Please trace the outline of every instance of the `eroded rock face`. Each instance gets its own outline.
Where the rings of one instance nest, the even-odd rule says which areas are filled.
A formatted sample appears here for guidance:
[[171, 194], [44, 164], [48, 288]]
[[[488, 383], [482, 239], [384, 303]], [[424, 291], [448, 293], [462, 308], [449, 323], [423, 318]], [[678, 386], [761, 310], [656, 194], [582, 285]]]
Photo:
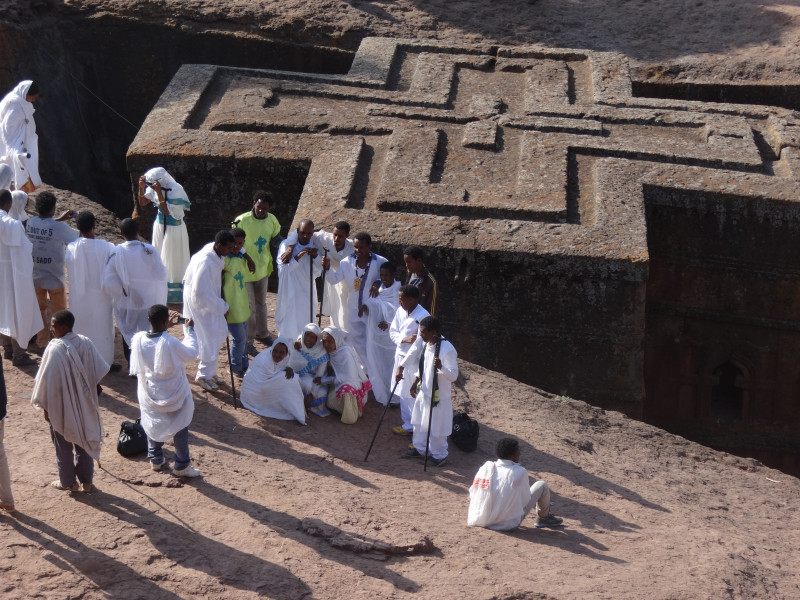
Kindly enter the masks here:
[[[780, 302], [762, 301], [745, 324], [732, 317], [747, 307], [740, 291], [756, 281], [768, 299], [771, 285], [785, 290], [797, 278], [788, 260], [796, 243], [797, 123], [787, 109], [632, 97], [629, 65], [622, 55], [581, 51], [453, 45], [375, 38], [364, 40], [347, 75], [323, 75], [185, 64], [162, 96], [128, 151], [128, 167], [133, 179], [157, 162], [171, 170], [195, 199], [190, 227], [195, 247], [249, 204], [248, 194], [256, 187], [270, 187], [282, 201], [275, 211], [284, 224], [308, 217], [325, 229], [341, 218], [372, 234], [378, 251], [402, 265], [402, 248], [414, 242], [428, 248], [427, 262], [440, 283], [440, 315], [461, 356], [549, 390], [586, 398], [642, 415], [643, 388], [647, 386], [649, 412], [682, 421], [710, 419], [702, 407], [714, 384], [714, 360], [740, 360], [733, 356], [767, 329], [794, 322], [798, 301], [781, 292]], [[692, 347], [715, 346], [714, 358], [660, 369], [669, 337], [684, 356]], [[719, 288], [712, 294], [691, 284], [695, 279], [731, 270], [727, 255], [741, 257], [731, 277], [710, 277]], [[758, 229], [726, 246], [725, 227], [745, 233], [754, 214], [760, 219]], [[659, 391], [668, 377], [679, 382], [684, 406]], [[704, 324], [683, 338], [673, 330], [689, 322]], [[654, 281], [648, 270], [653, 262], [666, 266]], [[673, 226], [681, 227], [679, 238], [689, 251], [673, 244]], [[782, 343], [796, 343], [795, 324]], [[769, 284], [759, 275], [769, 263]], [[722, 342], [714, 339], [721, 330], [729, 333]]]

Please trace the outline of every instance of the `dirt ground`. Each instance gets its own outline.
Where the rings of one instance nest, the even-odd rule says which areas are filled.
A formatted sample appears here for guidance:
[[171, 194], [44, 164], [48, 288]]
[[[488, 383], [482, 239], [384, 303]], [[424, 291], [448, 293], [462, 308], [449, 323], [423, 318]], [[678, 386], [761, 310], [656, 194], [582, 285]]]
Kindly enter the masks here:
[[[461, 362], [468, 395], [457, 389], [453, 405], [467, 409], [482, 424], [478, 451], [464, 454], [452, 445], [448, 463], [424, 472], [421, 460], [400, 458], [410, 439], [392, 434], [391, 427], [400, 423], [399, 411], [389, 409], [367, 463], [363, 459], [383, 409], [372, 402], [357, 425], [345, 426], [334, 417], [310, 417], [307, 426], [263, 418], [233, 405], [229, 383], [213, 394], [193, 385], [196, 407], [190, 438], [192, 457], [204, 476], [192, 481], [150, 471], [145, 455], [124, 459], [115, 450], [120, 421], [137, 418], [136, 381], [122, 372], [105, 377], [101, 405], [106, 438], [95, 480], [99, 492], [68, 494], [47, 486], [56, 476], [54, 452], [44, 419], [29, 403], [35, 368], [17, 369], [4, 361], [9, 400], [6, 440], [17, 512], [0, 514], [0, 597], [13, 599], [268, 598], [291, 599], [462, 598], [493, 600], [799, 598], [800, 517], [796, 508], [800, 481], [752, 461], [719, 453], [622, 416], [566, 397], [553, 397], [472, 364]], [[509, 434], [522, 440], [522, 463], [554, 489], [553, 512], [565, 518], [563, 530], [535, 529], [530, 515], [516, 532], [504, 533], [466, 527], [469, 485], [480, 464], [492, 458], [496, 440]]]
[[[59, 492], [47, 486], [56, 476], [54, 453], [44, 420], [28, 403], [36, 368], [20, 370], [3, 361], [9, 397], [6, 442], [17, 512], [0, 514], [0, 597], [17, 599], [256, 598], [449, 598], [489, 600], [800, 598], [800, 517], [796, 508], [800, 481], [751, 461], [716, 452], [643, 424], [570, 398], [550, 396], [474, 365], [461, 363], [469, 396], [458, 390], [453, 404], [467, 408], [482, 426], [478, 451], [467, 455], [454, 448], [446, 465], [423, 472], [421, 461], [400, 459], [409, 440], [390, 433], [400, 416], [389, 410], [368, 461], [362, 460], [382, 412], [372, 403], [356, 426], [310, 416], [308, 427], [267, 419], [232, 406], [229, 384], [213, 395], [194, 386], [196, 408], [190, 439], [193, 458], [205, 476], [189, 481], [150, 471], [145, 456], [127, 460], [114, 451], [120, 421], [138, 416], [134, 380], [121, 373], [107, 375], [100, 404], [107, 437], [93, 494]], [[106, 12], [198, 29], [228, 30], [354, 49], [364, 35], [431, 38], [459, 42], [489, 41], [622, 52], [631, 57], [638, 79], [783, 83], [800, 81], [800, 7], [795, 3], [755, 3], [748, 0], [563, 1], [329, 0], [9, 0], [0, 7], [0, 19], [23, 22], [66, 7], [91, 15]], [[554, 512], [566, 520], [562, 530], [537, 530], [529, 517], [516, 532], [502, 533], [466, 528], [467, 489], [477, 468], [492, 456], [496, 440], [509, 434], [523, 441], [522, 463], [554, 489]]]
[[756, 2], [744, 0], [492, 0], [267, 0], [7, 0], [10, 4], [29, 5], [16, 10], [17, 18], [29, 18], [62, 5], [89, 15], [111, 14], [198, 31], [208, 30], [229, 31], [303, 43], [330, 45], [355, 50], [364, 35], [432, 39], [462, 43], [484, 42], [582, 49], [623, 53], [631, 59], [636, 80], [658, 81], [799, 83], [800, 79], [800, 6], [795, 2]]

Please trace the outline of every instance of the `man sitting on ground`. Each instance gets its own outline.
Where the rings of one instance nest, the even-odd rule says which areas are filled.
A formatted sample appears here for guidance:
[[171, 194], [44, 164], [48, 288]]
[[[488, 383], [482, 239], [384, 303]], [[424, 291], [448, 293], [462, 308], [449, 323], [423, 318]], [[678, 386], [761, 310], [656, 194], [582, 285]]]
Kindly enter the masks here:
[[519, 464], [521, 451], [517, 440], [513, 438], [501, 438], [496, 445], [497, 461], [487, 461], [478, 471], [470, 488], [470, 502], [467, 525], [485, 527], [494, 530], [509, 530], [517, 528], [534, 505], [537, 509], [537, 516], [534, 522], [534, 527], [560, 527], [564, 520], [550, 514], [550, 489], [544, 481], [537, 481], [529, 487], [529, 478], [527, 470]]

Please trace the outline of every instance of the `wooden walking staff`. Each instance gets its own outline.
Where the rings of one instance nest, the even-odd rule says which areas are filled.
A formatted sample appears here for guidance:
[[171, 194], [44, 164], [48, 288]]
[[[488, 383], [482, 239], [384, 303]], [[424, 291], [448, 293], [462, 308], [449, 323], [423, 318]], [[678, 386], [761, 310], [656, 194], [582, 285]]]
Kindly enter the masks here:
[[226, 336], [227, 353], [228, 353], [229, 368], [231, 379], [231, 384], [233, 403], [235, 409], [238, 409], [237, 402], [235, 384], [234, 375], [231, 358], [232, 358], [230, 340], [230, 338]]
[[394, 394], [397, 387], [401, 380], [398, 379], [391, 390], [390, 395], [385, 406], [382, 414], [380, 418], [374, 434], [369, 447], [364, 458], [365, 463], [366, 462], [373, 446], [379, 430], [383, 420], [385, 416], [391, 402], [391, 399]]
[[[439, 355], [441, 344], [441, 333], [438, 340], [437, 340], [434, 352], [433, 369], [433, 375], [430, 401], [431, 405], [428, 422], [428, 427], [426, 439], [424, 463], [424, 471], [427, 472], [427, 467], [428, 457], [430, 453], [429, 444], [431, 432], [432, 418], [433, 410], [438, 404], [438, 372], [436, 365]], [[422, 354], [423, 365], [424, 363], [424, 351]], [[419, 372], [423, 372], [421, 368]], [[420, 385], [422, 385], [422, 381], [420, 381]]]
[[[325, 288], [325, 279], [327, 270], [323, 270], [322, 278], [322, 282], [320, 303], [320, 307], [318, 317], [318, 326], [322, 327], [321, 326], [321, 322], [323, 311], [323, 307]], [[324, 252], [323, 260], [327, 257], [328, 249], [325, 247]], [[313, 319], [309, 322], [313, 323]]]
[[314, 287], [313, 266], [313, 262], [314, 258], [309, 251], [310, 264], [309, 277], [310, 286], [309, 289], [310, 315], [308, 323], [313, 323], [314, 302], [313, 295]]

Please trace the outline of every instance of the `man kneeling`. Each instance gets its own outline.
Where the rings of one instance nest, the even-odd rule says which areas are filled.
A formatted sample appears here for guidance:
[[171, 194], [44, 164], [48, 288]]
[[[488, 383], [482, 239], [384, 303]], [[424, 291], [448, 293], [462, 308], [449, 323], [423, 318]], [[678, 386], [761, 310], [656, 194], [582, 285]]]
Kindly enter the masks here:
[[497, 461], [488, 461], [478, 471], [470, 488], [470, 502], [467, 526], [478, 526], [496, 530], [511, 530], [519, 526], [535, 503], [537, 510], [537, 517], [534, 522], [534, 527], [558, 527], [562, 525], [563, 519], [550, 515], [550, 491], [545, 481], [537, 481], [529, 487], [529, 478], [527, 470], [519, 464], [520, 452], [519, 442], [512, 438], [501, 438], [496, 445]]

